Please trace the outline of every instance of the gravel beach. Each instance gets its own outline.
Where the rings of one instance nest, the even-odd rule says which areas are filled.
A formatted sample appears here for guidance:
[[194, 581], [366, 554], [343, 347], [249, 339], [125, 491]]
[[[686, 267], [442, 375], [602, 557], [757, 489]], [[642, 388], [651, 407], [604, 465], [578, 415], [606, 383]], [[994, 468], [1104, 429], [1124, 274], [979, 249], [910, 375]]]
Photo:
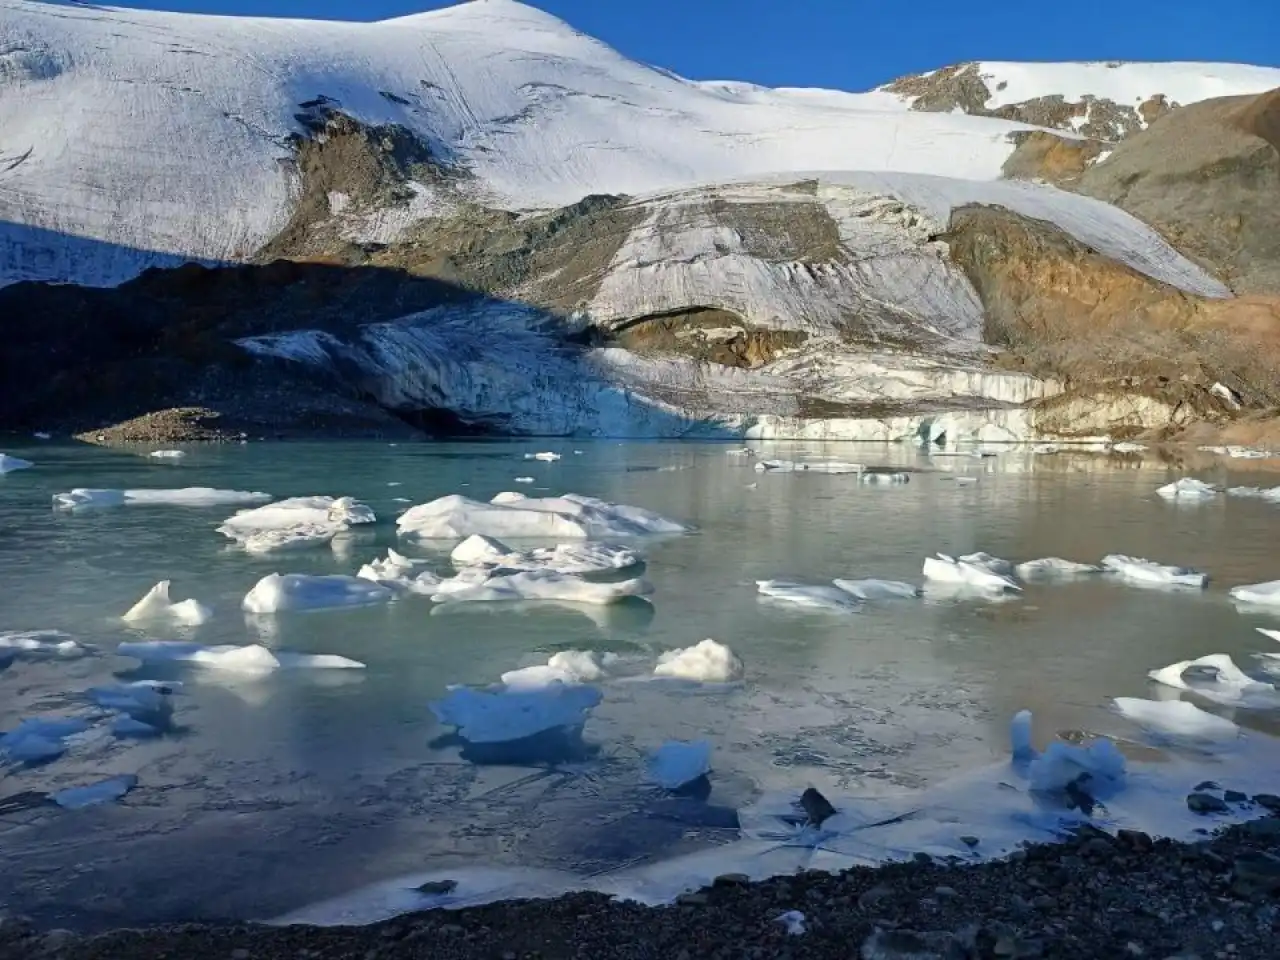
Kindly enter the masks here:
[[1165, 958], [1235, 960], [1278, 957], [1277, 919], [1280, 914], [1280, 817], [1267, 816], [1188, 845], [1123, 830], [1116, 837], [1088, 827], [1063, 844], [1027, 847], [1006, 860], [961, 866], [934, 862], [921, 854], [915, 862], [852, 870], [839, 875], [811, 872], [753, 883], [731, 875], [671, 906], [653, 908], [586, 893], [545, 901], [506, 902], [462, 910], [419, 913], [368, 926], [339, 928], [195, 925], [115, 932], [83, 938], [65, 931], [36, 931], [17, 917], [0, 924], [0, 956], [8, 960], [55, 956], [64, 960], [321, 960], [325, 958], [389, 958], [517, 960], [555, 960], [755, 958], [901, 960], [980, 958]]

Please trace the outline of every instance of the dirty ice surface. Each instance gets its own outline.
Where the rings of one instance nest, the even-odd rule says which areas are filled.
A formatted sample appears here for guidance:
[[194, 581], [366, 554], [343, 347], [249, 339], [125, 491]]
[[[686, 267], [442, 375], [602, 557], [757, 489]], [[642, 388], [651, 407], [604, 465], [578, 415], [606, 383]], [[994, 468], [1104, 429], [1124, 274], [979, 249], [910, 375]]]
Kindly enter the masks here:
[[[271, 491], [271, 502], [51, 511], [52, 496], [70, 490], [150, 491], [175, 468], [140, 455], [46, 441], [6, 452], [38, 463], [0, 486], [0, 802], [0, 900], [55, 926], [85, 927], [217, 917], [276, 918], [306, 907], [321, 920], [589, 885], [655, 901], [703, 878], [872, 862], [922, 851], [974, 859], [1062, 830], [1072, 778], [1088, 768], [1109, 782], [1093, 822], [1183, 835], [1206, 822], [1186, 810], [1185, 794], [1205, 779], [1242, 792], [1279, 792], [1280, 669], [1277, 607], [1257, 602], [1280, 576], [1273, 550], [1280, 512], [1268, 497], [1219, 496], [1206, 508], [1176, 509], [1152, 492], [1180, 477], [1138, 450], [1116, 459], [1061, 448], [1051, 456], [995, 448], [993, 456], [939, 457], [913, 446], [757, 444], [757, 457], [726, 456], [732, 445], [574, 441], [552, 465], [555, 486], [526, 498], [510, 489], [528, 454], [553, 443], [253, 444], [194, 449], [180, 466], [184, 485], [218, 491]], [[672, 792], [652, 780], [652, 757], [666, 743], [709, 745], [710, 772]], [[1210, 578], [1197, 589], [1136, 589], [1102, 558], [1183, 565]], [[157, 612], [193, 597], [212, 615], [196, 626], [167, 617], [120, 618], [162, 580], [174, 585]], [[865, 474], [909, 473], [911, 482], [865, 487], [857, 475], [805, 470], [756, 474], [754, 460], [864, 464]], [[1212, 479], [1222, 489], [1280, 487], [1265, 461], [1226, 460]], [[842, 817], [810, 834], [796, 825], [791, 804], [808, 785], [823, 791]], [[759, 582], [779, 581], [854, 605], [851, 615], [761, 596]], [[442, 537], [402, 536], [398, 518], [447, 497]], [[1033, 711], [1029, 751], [1015, 764], [1009, 723], [1022, 708]], [[609, 595], [637, 579], [653, 592], [605, 604], [582, 603], [582, 583]], [[481, 585], [503, 602], [433, 601], [451, 580], [463, 595]], [[248, 550], [253, 536], [294, 537], [306, 550]], [[266, 578], [272, 613], [244, 610], [244, 599]], [[454, 880], [449, 895], [412, 889], [428, 880]], [[500, 525], [514, 516], [541, 535], [529, 538]], [[67, 799], [24, 810], [15, 796]], [[529, 584], [554, 585], [555, 599], [537, 599]], [[945, 578], [925, 577], [926, 556]]]

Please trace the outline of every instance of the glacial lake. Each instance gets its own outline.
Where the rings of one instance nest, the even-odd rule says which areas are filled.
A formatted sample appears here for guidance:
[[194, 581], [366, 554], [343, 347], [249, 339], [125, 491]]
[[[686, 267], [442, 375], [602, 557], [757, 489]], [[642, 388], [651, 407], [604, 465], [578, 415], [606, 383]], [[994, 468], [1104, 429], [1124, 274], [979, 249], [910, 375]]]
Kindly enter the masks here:
[[[83, 928], [208, 918], [268, 918], [390, 878], [457, 865], [543, 868], [593, 876], [733, 840], [733, 811], [772, 790], [880, 797], [925, 789], [1008, 758], [1010, 717], [1029, 707], [1040, 744], [1057, 732], [1082, 731], [1142, 742], [1142, 730], [1114, 712], [1113, 697], [1159, 698], [1147, 671], [1208, 654], [1227, 653], [1247, 672], [1261, 677], [1258, 655], [1280, 649], [1254, 627], [1280, 627], [1280, 617], [1238, 610], [1226, 593], [1233, 585], [1280, 579], [1280, 505], [1228, 496], [1190, 505], [1160, 500], [1154, 489], [1185, 474], [1148, 458], [1001, 450], [992, 458], [932, 456], [911, 446], [758, 444], [759, 455], [808, 460], [836, 458], [911, 471], [910, 483], [873, 487], [847, 475], [759, 473], [723, 444], [542, 440], [513, 442], [268, 444], [191, 447], [180, 461], [53, 443], [7, 448], [37, 467], [0, 477], [0, 631], [62, 629], [98, 651], [83, 659], [17, 659], [0, 669], [0, 731], [28, 718], [88, 714], [82, 690], [142, 678], [183, 680], [171, 733], [151, 740], [120, 739], [97, 727], [48, 764], [0, 764], [0, 904], [51, 925]], [[392, 547], [449, 568], [447, 556], [397, 539], [394, 518], [408, 506], [456, 492], [482, 501], [512, 489], [534, 496], [575, 492], [648, 509], [696, 527], [696, 532], [643, 543], [652, 602], [582, 609], [544, 603], [435, 605], [423, 596], [360, 609], [247, 617], [239, 603], [267, 573], [351, 573]], [[453, 684], [485, 684], [565, 649], [615, 653], [625, 668], [587, 720], [580, 748], [561, 758], [475, 756], [427, 708]], [[1208, 590], [1143, 589], [1104, 577], [1030, 585], [1012, 600], [887, 600], [846, 615], [789, 607], [758, 597], [755, 580], [877, 577], [919, 583], [925, 556], [983, 551], [1018, 562], [1052, 555], [1090, 563], [1114, 552], [1207, 571]], [[214, 531], [238, 507], [137, 506], [69, 512], [51, 509], [51, 495], [73, 488], [174, 488], [198, 486], [298, 495], [351, 495], [374, 508], [380, 522], [334, 548], [252, 557]], [[281, 671], [258, 677], [116, 658], [119, 641], [178, 638], [342, 655], [366, 662], [367, 670]], [[711, 637], [729, 646], [745, 663], [745, 681], [729, 687], [702, 688], [647, 682], [658, 655]], [[645, 781], [645, 757], [667, 739], [711, 741], [711, 795], [677, 801]], [[214, 617], [186, 633], [134, 629], [119, 619], [154, 583], [172, 579], [174, 599], [199, 598]], [[139, 781], [121, 800], [78, 810], [3, 805], [5, 798], [128, 774]], [[1274, 762], [1278, 710], [1233, 711], [1199, 702], [1241, 724], [1245, 739]], [[1216, 484], [1280, 485], [1258, 464], [1207, 462], [1191, 473]], [[525, 460], [543, 449], [564, 454], [557, 463]], [[1212, 768], [1212, 752], [1191, 758]]]

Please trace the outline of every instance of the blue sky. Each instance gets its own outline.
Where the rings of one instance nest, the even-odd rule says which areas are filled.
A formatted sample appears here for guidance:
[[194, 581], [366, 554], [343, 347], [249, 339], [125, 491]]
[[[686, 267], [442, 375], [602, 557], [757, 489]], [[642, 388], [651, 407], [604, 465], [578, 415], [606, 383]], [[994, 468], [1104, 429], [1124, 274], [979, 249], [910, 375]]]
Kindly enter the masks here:
[[[1054, 4], [1026, 0], [981, 0], [974, 4], [945, 0], [790, 0], [535, 0], [534, 4], [629, 55], [695, 79], [736, 79], [776, 86], [813, 86], [862, 90], [897, 76], [963, 60], [1208, 60], [1280, 65], [1280, 0], [1073, 0]], [[117, 4], [199, 12], [356, 20], [373, 20], [452, 5], [434, 0], [106, 0]]]

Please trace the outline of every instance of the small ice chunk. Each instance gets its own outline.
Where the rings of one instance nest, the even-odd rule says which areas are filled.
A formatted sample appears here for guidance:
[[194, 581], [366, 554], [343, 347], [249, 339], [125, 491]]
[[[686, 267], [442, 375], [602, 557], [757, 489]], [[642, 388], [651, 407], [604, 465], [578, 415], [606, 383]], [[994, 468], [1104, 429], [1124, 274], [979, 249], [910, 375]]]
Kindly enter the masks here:
[[183, 459], [186, 455], [185, 451], [173, 449], [151, 451], [148, 456], [152, 458], [170, 460]]
[[185, 625], [199, 625], [208, 621], [212, 615], [212, 610], [195, 600], [191, 599], [175, 603], [170, 600], [169, 591], [171, 581], [165, 580], [158, 583], [140, 600], [123, 615], [122, 619], [128, 622], [158, 621], [162, 620]]
[[688, 527], [641, 508], [611, 503], [575, 494], [567, 494], [560, 497], [516, 499], [504, 494], [487, 504], [454, 494], [412, 507], [397, 519], [399, 535], [433, 539], [463, 539], [475, 534], [493, 537], [530, 537], [572, 540], [622, 538], [687, 532]]
[[55, 508], [73, 510], [86, 508], [111, 507], [126, 505], [200, 507], [268, 501], [272, 496], [266, 493], [229, 490], [201, 487], [174, 489], [133, 489], [127, 490], [75, 488], [68, 492], [52, 495]]
[[797, 910], [790, 910], [775, 918], [774, 922], [781, 924], [789, 936], [803, 936], [807, 931], [805, 914]]
[[184, 684], [174, 681], [142, 680], [118, 684], [93, 687], [85, 692], [85, 696], [92, 702], [103, 709], [120, 712], [136, 719], [148, 720], [152, 722], [167, 720], [174, 712], [173, 696], [182, 690]]
[[337, 655], [272, 651], [260, 645], [225, 645], [207, 646], [179, 641], [141, 641], [121, 643], [117, 649], [118, 656], [134, 658], [144, 662], [183, 662], [202, 667], [240, 673], [257, 674], [270, 672], [280, 668], [363, 669], [366, 664]]
[[522, 476], [514, 478], [513, 482], [517, 483], [526, 484], [531, 484], [535, 482], [535, 478], [528, 476]]
[[864, 464], [839, 461], [822, 461], [802, 462], [783, 460], [757, 460], [753, 468], [758, 472], [782, 473], [807, 472], [838, 475], [849, 474], [862, 474], [867, 470]]
[[865, 472], [860, 475], [860, 482], [864, 484], [877, 485], [897, 485], [909, 483], [911, 478], [910, 474], [906, 472]]
[[1061, 449], [1060, 445], [1053, 443], [1043, 443], [1032, 446], [1032, 453], [1038, 455], [1053, 455], [1059, 453]]
[[600, 543], [570, 543], [518, 552], [492, 537], [473, 535], [455, 547], [450, 558], [456, 567], [499, 567], [514, 571], [537, 570], [544, 569], [569, 574], [588, 574], [620, 571], [639, 565], [642, 561], [640, 554], [630, 548]]
[[1018, 564], [1015, 569], [1016, 575], [1023, 580], [1065, 578], [1100, 573], [1103, 568], [1098, 565], [1071, 561], [1056, 557], [1048, 557]]
[[34, 438], [39, 440], [46, 441], [52, 439], [52, 434], [42, 431], [38, 431], [32, 434]]
[[1106, 570], [1133, 584], [1166, 586], [1205, 587], [1208, 581], [1207, 575], [1189, 568], [1162, 565], [1145, 559], [1119, 555], [1108, 555], [1102, 559], [1101, 566]]
[[741, 680], [744, 674], [744, 662], [727, 646], [709, 638], [691, 647], [666, 652], [661, 655], [653, 672], [656, 677], [682, 679], [705, 683], [729, 683]]
[[[944, 554], [938, 554], [936, 558], [928, 558], [924, 561], [923, 574], [926, 580], [959, 585], [968, 588], [986, 592], [1021, 591], [1020, 587], [1007, 575], [997, 572], [982, 564], [971, 562], [963, 558], [957, 559]], [[982, 555], [975, 554], [970, 556], [977, 557]]]
[[886, 599], [909, 599], [921, 597], [922, 590], [913, 584], [903, 582], [877, 579], [837, 579], [832, 582], [839, 589], [863, 601], [870, 601]]
[[544, 687], [554, 683], [574, 684], [592, 682], [604, 678], [605, 674], [601, 656], [593, 652], [572, 650], [558, 652], [551, 657], [546, 664], [531, 666], [503, 673], [500, 679], [509, 689], [524, 689]]
[[1238, 486], [1230, 488], [1226, 491], [1228, 495], [1236, 497], [1262, 499], [1272, 503], [1280, 503], [1280, 486], [1268, 488]]
[[1147, 446], [1140, 443], [1129, 441], [1123, 441], [1113, 444], [1110, 449], [1114, 452], [1125, 454], [1142, 452], [1146, 450]]
[[1271, 606], [1280, 606], [1280, 581], [1270, 581], [1262, 583], [1238, 586], [1231, 589], [1228, 594], [1234, 599], [1243, 603]]
[[301, 548], [330, 542], [338, 534], [353, 526], [376, 523], [376, 515], [369, 506], [350, 497], [311, 496], [291, 498], [254, 509], [240, 511], [218, 527], [218, 532], [239, 543], [250, 553], [264, 553]]
[[430, 571], [418, 569], [429, 564], [428, 560], [407, 557], [390, 548], [386, 559], [376, 559], [362, 566], [356, 576], [368, 580], [393, 590], [428, 595], [434, 593], [442, 581], [441, 577]]
[[1230, 720], [1208, 712], [1185, 700], [1151, 700], [1129, 697], [1117, 697], [1113, 701], [1121, 715], [1153, 733], [1173, 737], [1216, 742], [1234, 740], [1239, 734], [1239, 727]]
[[706, 740], [689, 742], [672, 740], [664, 743], [650, 756], [647, 766], [647, 776], [650, 781], [668, 790], [675, 790], [704, 776], [710, 771], [711, 744]]
[[1239, 669], [1230, 656], [1225, 654], [1211, 654], [1192, 660], [1181, 661], [1149, 672], [1151, 680], [1169, 687], [1192, 692], [1209, 700], [1228, 705], [1273, 707], [1280, 703], [1280, 693], [1274, 685], [1252, 679]]
[[1125, 758], [1110, 739], [1099, 739], [1086, 746], [1057, 741], [1052, 742], [1045, 751], [1032, 759], [1028, 768], [1028, 778], [1032, 791], [1055, 792], [1065, 790], [1070, 784], [1078, 784], [1082, 775], [1088, 775], [1083, 787], [1092, 796], [1113, 791], [1122, 785], [1126, 771]]
[[562, 458], [560, 454], [553, 452], [539, 452], [531, 454], [525, 454], [525, 460], [535, 460], [545, 462], [555, 462]]
[[18, 631], [0, 632], [0, 659], [11, 656], [33, 659], [71, 659], [85, 656], [92, 652], [92, 648], [80, 643], [68, 634], [58, 630], [43, 630], [41, 631]]
[[535, 688], [495, 688], [481, 690], [460, 686], [451, 688], [445, 698], [430, 703], [429, 707], [442, 724], [455, 727], [459, 736], [472, 743], [505, 743], [524, 739], [549, 730], [582, 728], [591, 710], [601, 702], [601, 692], [591, 685], [555, 683]]
[[77, 809], [117, 800], [124, 796], [138, 784], [138, 776], [131, 774], [113, 777], [80, 787], [67, 788], [50, 794], [51, 801], [64, 809]]
[[1017, 712], [1012, 719], [1010, 728], [1011, 748], [1013, 759], [1017, 762], [1031, 761], [1037, 754], [1032, 741], [1032, 729], [1033, 715], [1030, 710], [1023, 709]]
[[654, 591], [649, 581], [637, 578], [616, 582], [602, 583], [587, 580], [580, 576], [545, 569], [510, 573], [499, 572], [479, 580], [473, 576], [442, 581], [432, 599], [436, 602], [491, 602], [525, 600], [550, 600], [602, 605], [620, 602], [630, 597], [645, 597]]
[[489, 502], [493, 504], [509, 504], [521, 502], [530, 499], [527, 495], [519, 492], [505, 491], [495, 495]]
[[6, 754], [11, 761], [19, 763], [35, 763], [53, 759], [61, 755], [67, 749], [66, 738], [87, 731], [90, 723], [82, 718], [72, 717], [68, 718], [36, 718], [21, 721], [17, 727], [7, 733], [0, 733], [0, 753]]
[[363, 578], [339, 575], [280, 574], [274, 573], [262, 578], [243, 599], [242, 606], [245, 611], [258, 614], [327, 609], [371, 605], [386, 602], [393, 598], [392, 590]]
[[754, 456], [754, 451], [748, 447], [728, 449], [725, 454], [729, 456], [748, 457]]
[[0, 475], [31, 468], [35, 465], [30, 461], [0, 453]]
[[1009, 561], [981, 551], [955, 558], [960, 562], [983, 568], [995, 574], [1006, 577], [1011, 577], [1014, 572], [1013, 564]]
[[1157, 489], [1157, 495], [1167, 500], [1192, 501], [1201, 501], [1215, 498], [1219, 492], [1216, 488], [1195, 478], [1183, 478]]
[[856, 612], [862, 607], [860, 601], [850, 593], [836, 586], [818, 585], [808, 585], [786, 580], [766, 580], [757, 582], [758, 594], [771, 599], [809, 609], [843, 613]]
[[332, 542], [343, 529], [335, 525], [319, 525], [305, 524], [293, 528], [265, 530], [250, 534], [238, 542], [245, 552], [255, 555], [262, 555], [310, 548]]
[[954, 481], [957, 486], [967, 486], [976, 485], [979, 478], [967, 476], [955, 476]]

